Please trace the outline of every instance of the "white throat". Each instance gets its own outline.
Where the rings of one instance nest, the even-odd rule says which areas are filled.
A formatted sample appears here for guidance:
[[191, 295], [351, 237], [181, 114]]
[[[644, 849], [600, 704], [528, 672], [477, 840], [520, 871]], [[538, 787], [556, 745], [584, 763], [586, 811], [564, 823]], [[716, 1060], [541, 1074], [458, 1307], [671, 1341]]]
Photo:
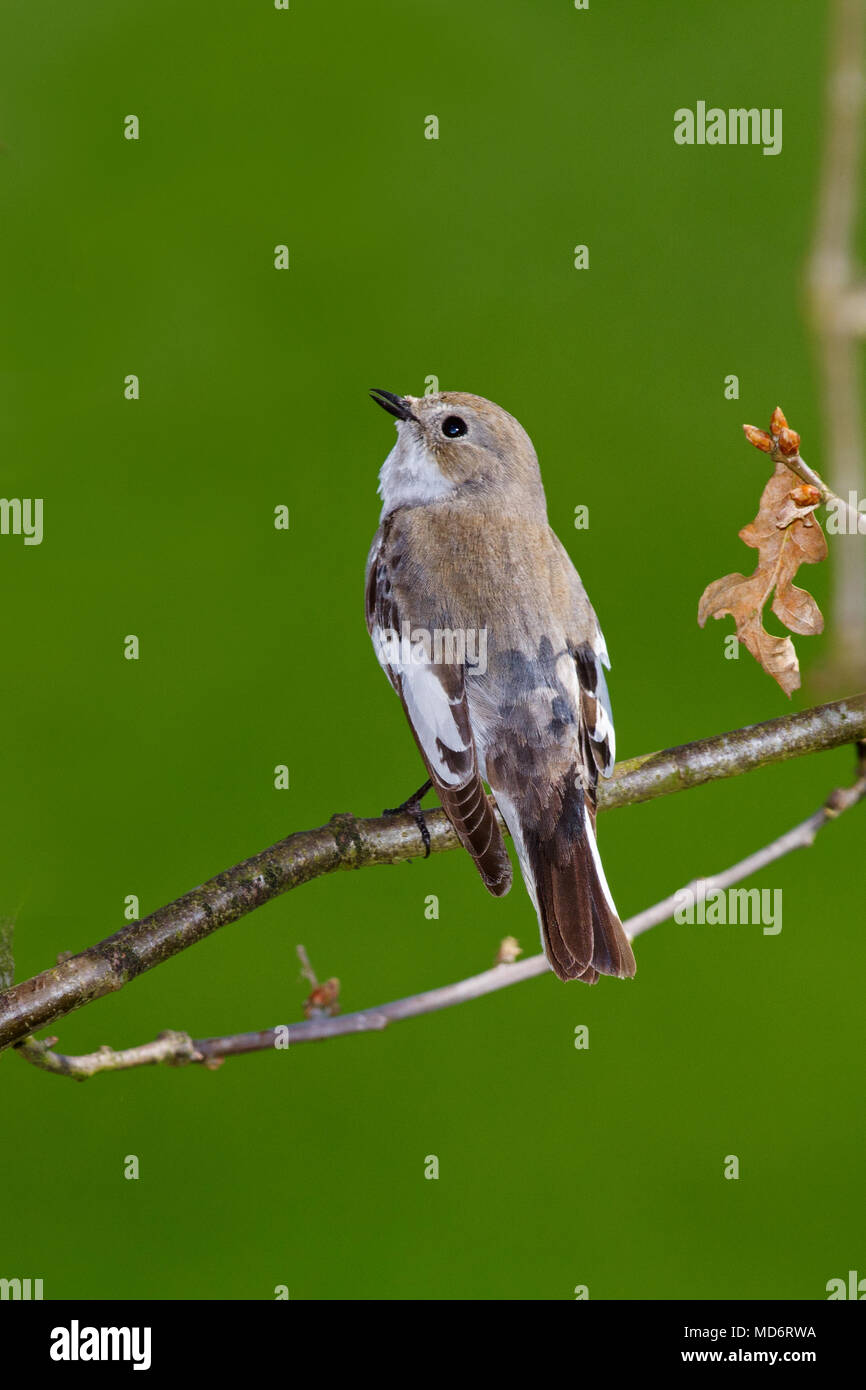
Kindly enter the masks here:
[[417, 506], [439, 500], [453, 492], [455, 486], [441, 472], [434, 458], [424, 446], [411, 422], [399, 421], [398, 426], [398, 441], [384, 462], [380, 471], [378, 491], [384, 501], [380, 520], [398, 507]]

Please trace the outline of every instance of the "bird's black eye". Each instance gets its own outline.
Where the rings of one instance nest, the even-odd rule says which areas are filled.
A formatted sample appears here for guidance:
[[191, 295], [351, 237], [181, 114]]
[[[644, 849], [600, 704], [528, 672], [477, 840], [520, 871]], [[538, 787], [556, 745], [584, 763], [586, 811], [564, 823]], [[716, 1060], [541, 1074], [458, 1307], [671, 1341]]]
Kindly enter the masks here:
[[462, 436], [467, 433], [467, 426], [465, 422], [462, 418], [455, 416], [449, 416], [442, 422], [441, 429], [443, 434], [450, 438], [454, 438]]

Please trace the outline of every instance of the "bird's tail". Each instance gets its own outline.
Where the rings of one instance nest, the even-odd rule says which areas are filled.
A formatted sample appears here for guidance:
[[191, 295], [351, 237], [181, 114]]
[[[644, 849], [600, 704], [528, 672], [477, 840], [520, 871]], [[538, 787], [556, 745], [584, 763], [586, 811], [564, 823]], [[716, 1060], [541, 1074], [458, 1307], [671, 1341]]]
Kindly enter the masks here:
[[537, 910], [543, 947], [550, 965], [560, 979], [595, 983], [600, 974], [622, 977], [634, 976], [636, 968], [634, 956], [611, 896], [597, 848], [593, 814], [580, 790], [563, 799], [559, 816], [552, 824], [546, 815], [528, 820], [509, 799], [496, 797], [517, 848], [524, 879]]

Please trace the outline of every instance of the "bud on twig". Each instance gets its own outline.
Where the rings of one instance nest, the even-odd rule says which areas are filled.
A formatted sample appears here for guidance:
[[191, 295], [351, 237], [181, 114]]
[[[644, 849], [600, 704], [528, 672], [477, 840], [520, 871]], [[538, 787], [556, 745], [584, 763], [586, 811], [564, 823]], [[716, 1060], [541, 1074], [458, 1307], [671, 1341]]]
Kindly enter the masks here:
[[798, 433], [785, 427], [780, 432], [778, 440], [779, 448], [784, 455], [789, 456], [797, 454], [799, 450], [800, 441], [800, 437]]
[[773, 445], [771, 437], [763, 431], [752, 425], [744, 424], [743, 429], [748, 441], [757, 448], [766, 453], [770, 453], [772, 449]]

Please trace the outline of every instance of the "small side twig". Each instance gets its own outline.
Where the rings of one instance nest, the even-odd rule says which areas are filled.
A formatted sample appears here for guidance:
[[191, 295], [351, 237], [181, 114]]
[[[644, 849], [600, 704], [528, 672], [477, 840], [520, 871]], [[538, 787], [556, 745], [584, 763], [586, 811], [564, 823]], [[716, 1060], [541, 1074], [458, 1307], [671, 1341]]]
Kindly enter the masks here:
[[301, 965], [301, 977], [307, 980], [313, 991], [319, 987], [319, 981], [311, 965], [305, 947], [301, 944], [296, 945], [296, 953]]
[[56, 1038], [40, 1040], [31, 1038], [17, 1045], [16, 1051], [30, 1063], [45, 1071], [84, 1080], [98, 1072], [122, 1070], [160, 1063], [183, 1065], [193, 1062], [207, 1063], [208, 1059], [196, 1050], [196, 1046], [189, 1035], [173, 1030], [164, 1030], [154, 1041], [122, 1050], [115, 1050], [106, 1045], [91, 1054], [71, 1056], [52, 1051]]
[[743, 430], [749, 442], [761, 451], [767, 454], [774, 463], [782, 463], [805, 483], [815, 489], [824, 505], [833, 507], [836, 512], [844, 512], [848, 517], [852, 534], [866, 534], [866, 516], [848, 501], [844, 500], [831, 489], [816, 471], [807, 464], [799, 452], [800, 435], [789, 427], [780, 406], [773, 411], [769, 433], [751, 425], [743, 425]]
[[[334, 1017], [322, 1014], [299, 1023], [253, 1032], [193, 1041], [186, 1033], [162, 1032], [155, 1042], [116, 1052], [106, 1046], [91, 1054], [73, 1057], [51, 1051], [55, 1038], [40, 1042], [31, 1038], [17, 1045], [17, 1050], [27, 1061], [56, 1074], [85, 1079], [101, 1071], [126, 1069], [161, 1062], [179, 1065], [198, 1063], [213, 1069], [227, 1057], [384, 1029], [392, 1023], [448, 1008], [483, 996], [550, 971], [545, 956], [540, 953], [524, 961], [497, 965], [485, 972], [456, 983], [383, 1004], [377, 1008]], [[685, 893], [693, 894], [701, 887], [707, 892], [732, 886], [795, 850], [811, 846], [821, 828], [866, 797], [866, 742], [858, 743], [858, 779], [848, 788], [837, 788], [811, 816], [728, 869], [707, 878], [693, 880], [689, 885], [632, 917], [624, 925], [631, 939], [672, 917]]]

